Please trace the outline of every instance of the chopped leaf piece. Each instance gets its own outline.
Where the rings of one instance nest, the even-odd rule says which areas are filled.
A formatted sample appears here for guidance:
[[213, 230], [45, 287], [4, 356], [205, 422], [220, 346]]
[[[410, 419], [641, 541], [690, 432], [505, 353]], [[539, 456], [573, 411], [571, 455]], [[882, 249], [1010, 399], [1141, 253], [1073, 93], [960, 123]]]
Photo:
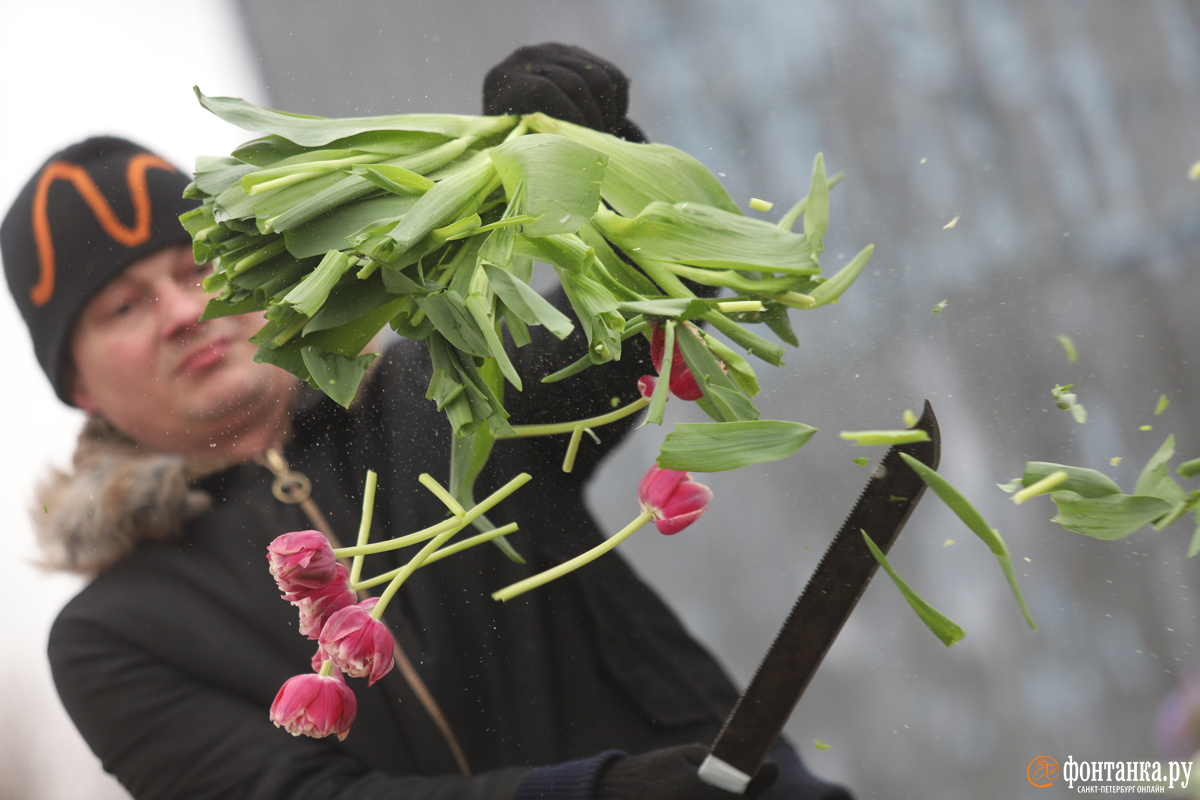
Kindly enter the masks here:
[[1181, 463], [1177, 468], [1177, 472], [1181, 477], [1190, 478], [1200, 475], [1200, 458]]
[[824, 742], [820, 739], [814, 739], [814, 746], [819, 750], [823, 750], [830, 749], [831, 745]]
[[1063, 349], [1068, 363], [1074, 363], [1077, 359], [1077, 351], [1074, 342], [1068, 335], [1060, 334], [1056, 336]]
[[924, 624], [948, 647], [962, 639], [965, 634], [961, 627], [933, 607], [913, 590], [898, 575], [891, 566], [882, 552], [865, 531], [860, 531], [873, 556], [879, 564], [892, 579], [904, 598], [918, 615]]
[[754, 210], [765, 212], [772, 210], [774, 204], [771, 202], [757, 198], [751, 198], [749, 202], [749, 207]]
[[947, 230], [955, 228], [960, 219], [961, 215], [956, 214], [950, 221], [943, 226], [943, 230]]
[[1087, 413], [1085, 408], [1077, 402], [1077, 395], [1068, 391], [1072, 388], [1073, 384], [1069, 384], [1064, 386], [1056, 385], [1052, 390], [1052, 395], [1054, 399], [1056, 407], [1062, 410], [1070, 410], [1076, 422], [1081, 424], [1085, 423], [1087, 418]]
[[903, 429], [899, 430], [881, 430], [847, 431], [840, 432], [839, 436], [843, 439], [853, 441], [856, 446], [891, 445], [930, 441], [928, 433], [923, 430]]
[[816, 431], [813, 427], [794, 422], [770, 420], [713, 423], [680, 423], [666, 436], [657, 460], [661, 468], [684, 471], [711, 472], [727, 470], [786, 458], [802, 447]]
[[931, 313], [936, 314], [940, 314], [947, 306], [948, 300], [943, 300], [938, 302], [931, 311]]
[[960, 519], [963, 523], [985, 543], [997, 558], [1012, 593], [1031, 629], [1037, 629], [1016, 579], [1008, 549], [997, 530], [990, 528], [979, 513], [953, 485], [933, 469], [906, 453], [900, 453], [901, 458], [915, 471], [922, 480]]
[[853, 461], [854, 464], [860, 466], [866, 466], [868, 463], [868, 459], [865, 457], [856, 457]]
[[1164, 395], [1160, 395], [1158, 399], [1154, 413], [1156, 415], [1161, 415], [1166, 410], [1170, 403], [1169, 399]]

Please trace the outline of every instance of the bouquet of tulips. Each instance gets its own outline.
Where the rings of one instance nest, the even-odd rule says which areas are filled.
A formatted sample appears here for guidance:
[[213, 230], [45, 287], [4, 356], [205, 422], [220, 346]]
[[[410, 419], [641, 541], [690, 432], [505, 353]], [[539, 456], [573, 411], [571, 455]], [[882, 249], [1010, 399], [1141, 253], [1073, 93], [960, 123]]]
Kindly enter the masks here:
[[[515, 526], [494, 526], [484, 514], [530, 478], [526, 473], [477, 504], [472, 487], [497, 438], [558, 434], [568, 438], [562, 469], [570, 471], [583, 433], [644, 410], [646, 423], [661, 423], [669, 394], [696, 403], [713, 421], [674, 426], [638, 489], [640, 512], [628, 526], [588, 553], [492, 594], [504, 601], [567, 573], [608, 551], [650, 521], [669, 535], [701, 516], [713, 494], [687, 472], [729, 470], [790, 456], [815, 432], [798, 422], [760, 419], [752, 400], [759, 388], [750, 360], [781, 366], [783, 347], [747, 326], [763, 322], [781, 342], [797, 345], [787, 313], [834, 303], [860, 274], [872, 252], [868, 246], [832, 277], [822, 276], [819, 261], [828, 220], [830, 179], [818, 154], [807, 193], [774, 223], [744, 214], [715, 176], [694, 158], [670, 146], [630, 142], [542, 115], [483, 117], [421, 114], [349, 119], [304, 117], [261, 108], [234, 98], [209, 98], [196, 91], [202, 105], [227, 121], [262, 135], [223, 157], [199, 158], [188, 194], [203, 202], [181, 220], [192, 236], [196, 260], [213, 262], [206, 317], [262, 311], [266, 322], [254, 338], [258, 360], [278, 365], [349, 406], [374, 355], [363, 351], [383, 326], [426, 345], [434, 370], [427, 392], [455, 433], [448, 487], [426, 474], [420, 482], [446, 504], [448, 518], [435, 526], [378, 543], [368, 541], [372, 473], [358, 542], [335, 550], [315, 531], [285, 534], [270, 547], [270, 565], [285, 599], [299, 607], [302, 632], [320, 643], [311, 674], [296, 677], [281, 690], [271, 717], [294, 733], [346, 735], [354, 703], [342, 674], [376, 680], [392, 666], [391, 638], [379, 619], [390, 599], [414, 570], [480, 542], [493, 541], [519, 560], [504, 538]], [[511, 426], [503, 403], [506, 389], [519, 391], [528, 380], [558, 381], [621, 356], [622, 344], [632, 336], [647, 336], [657, 374], [642, 378], [640, 399], [599, 417], [535, 426]], [[578, 324], [589, 346], [576, 363], [552, 375], [520, 375], [501, 342], [504, 328], [518, 348], [530, 342], [528, 327], [537, 325], [564, 339]], [[565, 292], [573, 320], [529, 287], [534, 261], [549, 265]], [[373, 552], [420, 545], [404, 569], [364, 579], [361, 561]], [[696, 296], [696, 285], [725, 290], [722, 300]], [[363, 599], [365, 590], [387, 583], [379, 597]], [[771, 204], [752, 199], [750, 208], [765, 212]], [[469, 526], [479, 532], [451, 541]]]

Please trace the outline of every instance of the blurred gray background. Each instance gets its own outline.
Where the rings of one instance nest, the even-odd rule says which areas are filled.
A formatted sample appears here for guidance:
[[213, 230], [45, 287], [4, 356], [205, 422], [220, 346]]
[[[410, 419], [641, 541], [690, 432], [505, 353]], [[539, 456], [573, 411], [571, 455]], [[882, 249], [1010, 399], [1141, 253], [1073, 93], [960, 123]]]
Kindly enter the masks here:
[[[966, 629], [966, 639], [948, 650], [919, 622], [884, 575], [872, 584], [797, 709], [787, 730], [814, 772], [846, 784], [861, 798], [1041, 798], [1067, 796], [1067, 788], [1034, 789], [1024, 771], [1033, 757], [1134, 761], [1170, 758], [1156, 747], [1153, 720], [1165, 696], [1200, 659], [1196, 599], [1198, 561], [1185, 558], [1195, 519], [1114, 542], [1086, 539], [1049, 523], [1055, 508], [1045, 497], [1016, 507], [994, 486], [1018, 476], [1029, 459], [1099, 468], [1130, 491], [1141, 467], [1170, 433], [1182, 460], [1200, 456], [1198, 386], [1200, 189], [1187, 170], [1200, 156], [1200, 7], [1189, 0], [970, 0], [800, 0], [763, 2], [636, 0], [399, 3], [380, 0], [243, 0], [238, 4], [269, 106], [333, 117], [423, 111], [479, 113], [483, 73], [518, 45], [555, 40], [580, 45], [617, 63], [632, 79], [631, 115], [654, 141], [676, 145], [706, 162], [744, 207], [751, 196], [776, 202], [771, 219], [805, 193], [814, 154], [848, 177], [834, 191], [823, 267], [828, 274], [870, 242], [877, 248], [866, 273], [838, 305], [792, 315], [801, 343], [784, 369], [760, 368], [763, 417], [797, 420], [821, 430], [797, 456], [760, 468], [704, 477], [717, 494], [710, 514], [680, 537], [659, 537], [649, 527], [620, 548], [740, 680], [746, 681], [868, 475], [854, 457], [883, 455], [839, 440], [839, 430], [900, 427], [903, 412], [931, 400], [943, 428], [942, 471], [1006, 538], [1039, 631], [1027, 629], [991, 553], [930, 494], [891, 553], [893, 564], [918, 592]], [[592, 497], [596, 511], [614, 532], [636, 512], [628, 475], [639, 475], [656, 453], [663, 432], [642, 430], [607, 465]], [[1071, 383], [1090, 416], [1083, 426], [1053, 406], [1051, 387]], [[1074, 339], [1079, 360], [1067, 362], [1058, 334]], [[674, 419], [694, 419], [674, 400]], [[1171, 406], [1155, 417], [1160, 394]]]

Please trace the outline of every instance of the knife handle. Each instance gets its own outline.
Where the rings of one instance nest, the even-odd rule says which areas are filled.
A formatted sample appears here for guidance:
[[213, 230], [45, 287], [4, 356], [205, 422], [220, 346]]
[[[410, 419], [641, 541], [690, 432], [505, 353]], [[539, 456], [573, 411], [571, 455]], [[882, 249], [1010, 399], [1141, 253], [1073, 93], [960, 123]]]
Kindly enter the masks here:
[[698, 775], [704, 782], [733, 794], [742, 795], [750, 782], [752, 777], [710, 753], [701, 764], [698, 770]]

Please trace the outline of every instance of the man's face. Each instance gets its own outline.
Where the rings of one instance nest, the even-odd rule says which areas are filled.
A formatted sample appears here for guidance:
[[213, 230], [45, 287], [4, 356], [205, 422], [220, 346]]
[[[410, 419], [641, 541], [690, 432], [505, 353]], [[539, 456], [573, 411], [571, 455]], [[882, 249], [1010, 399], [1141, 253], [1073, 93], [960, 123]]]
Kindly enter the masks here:
[[274, 433], [262, 426], [279, 426], [294, 379], [281, 369], [252, 362], [256, 347], [247, 340], [263, 323], [261, 315], [253, 314], [198, 321], [208, 298], [200, 284], [211, 268], [195, 264], [189, 246], [180, 244], [137, 261], [89, 302], [78, 320], [71, 343], [76, 374], [72, 400], [81, 409], [103, 415], [126, 435], [156, 450], [194, 455], [226, 455], [251, 442]]

